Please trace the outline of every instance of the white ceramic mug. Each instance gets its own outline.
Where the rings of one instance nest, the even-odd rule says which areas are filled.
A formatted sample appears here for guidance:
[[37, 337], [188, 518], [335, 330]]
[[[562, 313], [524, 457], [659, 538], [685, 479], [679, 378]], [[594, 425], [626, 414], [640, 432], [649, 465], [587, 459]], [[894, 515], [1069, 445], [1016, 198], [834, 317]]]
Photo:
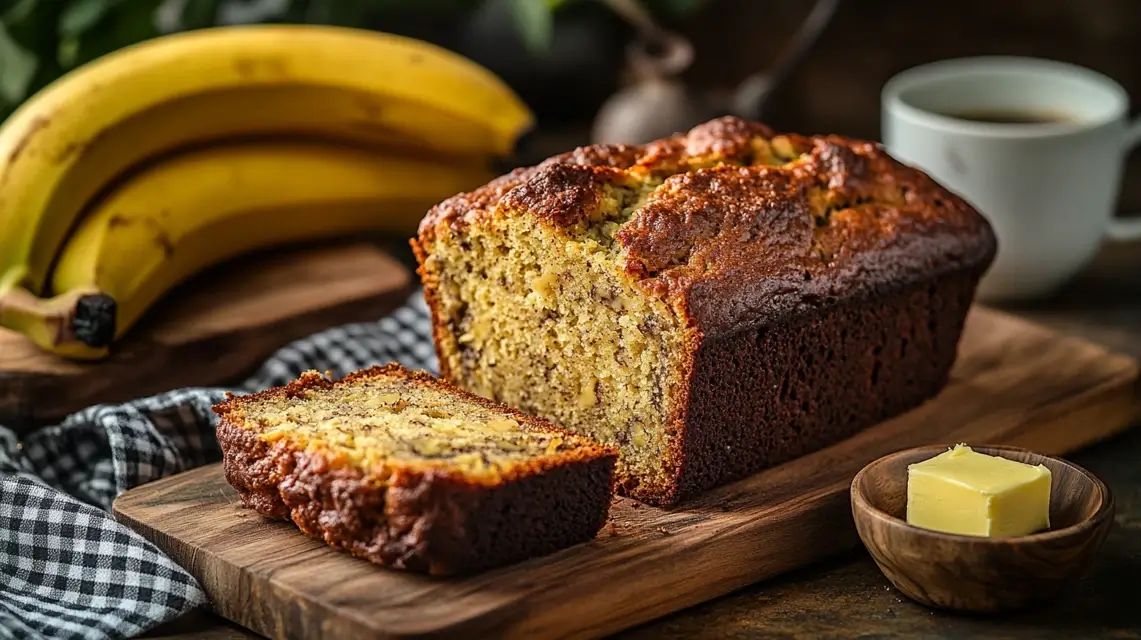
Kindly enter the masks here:
[[[1141, 123], [1128, 121], [1128, 96], [1122, 87], [1101, 73], [1066, 63], [1021, 57], [979, 57], [943, 61], [913, 68], [891, 78], [882, 91], [883, 142], [888, 152], [899, 160], [922, 169], [947, 188], [966, 199], [991, 221], [998, 237], [998, 255], [980, 285], [978, 295], [983, 300], [1023, 300], [1049, 294], [1087, 265], [1105, 238], [1118, 239], [1141, 238], [1141, 220], [1114, 220], [1125, 160], [1130, 150], [1141, 140]], [[1035, 114], [1042, 122], [1004, 123], [967, 119], [966, 113]]]

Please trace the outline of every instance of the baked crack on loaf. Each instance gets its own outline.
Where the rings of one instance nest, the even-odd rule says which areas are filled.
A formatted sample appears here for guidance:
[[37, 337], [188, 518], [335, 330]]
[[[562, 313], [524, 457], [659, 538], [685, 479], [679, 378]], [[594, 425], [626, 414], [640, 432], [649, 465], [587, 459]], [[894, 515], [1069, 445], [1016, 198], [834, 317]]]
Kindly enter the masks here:
[[619, 491], [646, 502], [666, 506], [706, 489], [824, 447], [935, 396], [945, 383], [977, 282], [993, 259], [997, 244], [991, 227], [972, 207], [923, 174], [894, 160], [876, 144], [837, 136], [778, 135], [766, 125], [725, 117], [644, 146], [600, 145], [581, 148], [500, 177], [480, 189], [451, 198], [430, 210], [412, 243], [433, 322], [441, 375], [457, 385], [620, 447]]
[[217, 429], [227, 481], [236, 488], [244, 505], [268, 517], [293, 521], [304, 533], [380, 565], [437, 575], [469, 573], [540, 556], [592, 539], [605, 523], [612, 493], [616, 451], [562, 430], [543, 420], [459, 390], [429, 375], [392, 364], [359, 372], [334, 382], [312, 371], [286, 386], [247, 396], [229, 398], [214, 408], [220, 419]]

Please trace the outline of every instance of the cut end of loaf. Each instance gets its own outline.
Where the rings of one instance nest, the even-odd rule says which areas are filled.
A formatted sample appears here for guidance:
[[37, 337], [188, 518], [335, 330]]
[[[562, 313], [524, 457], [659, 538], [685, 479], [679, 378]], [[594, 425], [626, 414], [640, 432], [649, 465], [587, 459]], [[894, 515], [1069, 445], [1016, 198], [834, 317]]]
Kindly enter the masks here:
[[472, 230], [459, 245], [442, 243], [434, 247], [425, 267], [437, 278], [433, 293], [445, 330], [437, 332], [442, 372], [469, 391], [536, 415], [620, 449], [619, 475], [626, 490], [664, 491], [674, 474], [669, 410], [670, 398], [682, 392], [683, 378], [678, 366], [685, 334], [677, 316], [661, 301], [638, 294], [634, 280], [622, 274], [596, 227], [574, 239], [528, 224], [521, 218], [508, 218]]

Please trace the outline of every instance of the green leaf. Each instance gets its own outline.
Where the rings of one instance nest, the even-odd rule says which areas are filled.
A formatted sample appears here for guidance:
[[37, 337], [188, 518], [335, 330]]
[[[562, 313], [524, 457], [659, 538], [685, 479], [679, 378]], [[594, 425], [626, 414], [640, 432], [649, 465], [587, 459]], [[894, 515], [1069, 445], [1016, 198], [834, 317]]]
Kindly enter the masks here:
[[221, 0], [186, 0], [181, 13], [179, 24], [180, 29], [189, 30], [211, 27], [216, 24]]
[[[395, 8], [380, 0], [310, 0], [305, 14], [305, 22], [320, 24], [327, 24], [354, 27], [361, 27], [370, 25], [376, 17]], [[414, 13], [412, 7], [401, 5], [396, 12]], [[415, 8], [423, 9], [432, 3], [426, 3]]]
[[534, 53], [540, 53], [546, 51], [550, 45], [553, 29], [553, 16], [552, 9], [544, 2], [540, 0], [506, 0], [514, 23], [527, 49]]
[[161, 35], [157, 25], [155, 13], [164, 0], [132, 0], [128, 2], [115, 2], [94, 27], [77, 38], [77, 43], [74, 60], [70, 61], [72, 66], [81, 65], [101, 56], [127, 46]]
[[[15, 87], [25, 83], [20, 100], [22, 101], [58, 77], [60, 69], [53, 54], [58, 46], [58, 26], [65, 3], [59, 0], [14, 0], [3, 5], [3, 14], [0, 18], [7, 33], [8, 39], [16, 43], [25, 55], [7, 50], [0, 54], [0, 67], [6, 67], [10, 70], [3, 73], [8, 92], [15, 93]], [[13, 76], [12, 68], [27, 68], [27, 56], [32, 56], [34, 67], [31, 79], [24, 82], [17, 82], [23, 74], [16, 70]]]
[[28, 20], [38, 4], [38, 0], [10, 0], [0, 6], [0, 22], [7, 24], [21, 23]]
[[36, 56], [19, 45], [16, 41], [12, 39], [4, 25], [0, 22], [0, 101], [11, 106], [18, 104], [27, 96], [36, 72], [38, 62]]
[[318, 0], [310, 0], [305, 15], [305, 22], [313, 24], [332, 25], [340, 25], [352, 20], [346, 17], [354, 12], [356, 3], [351, 0], [334, 0], [330, 1]]
[[74, 0], [64, 10], [59, 22], [59, 35], [65, 39], [79, 36], [93, 27], [105, 16], [112, 5], [108, 0]]

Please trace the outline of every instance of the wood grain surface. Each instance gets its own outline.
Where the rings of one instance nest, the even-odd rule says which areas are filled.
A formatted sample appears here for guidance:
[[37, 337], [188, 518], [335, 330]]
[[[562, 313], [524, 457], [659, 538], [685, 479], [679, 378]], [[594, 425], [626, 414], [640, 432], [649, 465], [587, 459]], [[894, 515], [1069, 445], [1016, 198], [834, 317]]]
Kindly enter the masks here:
[[946, 446], [930, 446], [904, 450], [873, 462], [858, 473], [851, 486], [852, 513], [861, 540], [892, 585], [915, 601], [935, 608], [974, 613], [1000, 613], [1047, 603], [1062, 595], [1088, 567], [1113, 523], [1114, 501], [1110, 490], [1099, 478], [1071, 462], [1019, 448], [1003, 447], [972, 447], [980, 453], [1046, 467], [1051, 471], [1050, 530], [1035, 535], [995, 538], [954, 535], [907, 525], [906, 520], [908, 466], [946, 452]]
[[623, 499], [615, 501], [610, 523], [596, 540], [544, 558], [461, 580], [439, 580], [379, 569], [305, 537], [289, 524], [267, 521], [241, 508], [217, 465], [201, 468], [128, 491], [115, 503], [115, 514], [188, 568], [205, 586], [218, 613], [273, 638], [477, 637], [596, 637], [645, 622], [859, 545], [848, 506], [848, 484], [866, 463], [899, 449], [942, 442], [1023, 446], [1045, 454], [1066, 453], [1124, 430], [1138, 412], [1138, 364], [1133, 360], [988, 309], [973, 310], [951, 383], [940, 396], [916, 410], [868, 430], [840, 444], [703, 495], [672, 510], [655, 509]]
[[94, 364], [68, 361], [43, 352], [17, 333], [0, 328], [0, 423], [10, 427], [55, 420], [91, 404], [122, 401], [184, 386], [227, 384], [250, 372], [277, 349], [297, 339], [338, 324], [378, 319], [400, 304], [411, 291], [412, 275], [403, 265], [368, 243], [279, 251], [228, 264], [198, 278], [168, 295], [117, 347], [109, 358]]

